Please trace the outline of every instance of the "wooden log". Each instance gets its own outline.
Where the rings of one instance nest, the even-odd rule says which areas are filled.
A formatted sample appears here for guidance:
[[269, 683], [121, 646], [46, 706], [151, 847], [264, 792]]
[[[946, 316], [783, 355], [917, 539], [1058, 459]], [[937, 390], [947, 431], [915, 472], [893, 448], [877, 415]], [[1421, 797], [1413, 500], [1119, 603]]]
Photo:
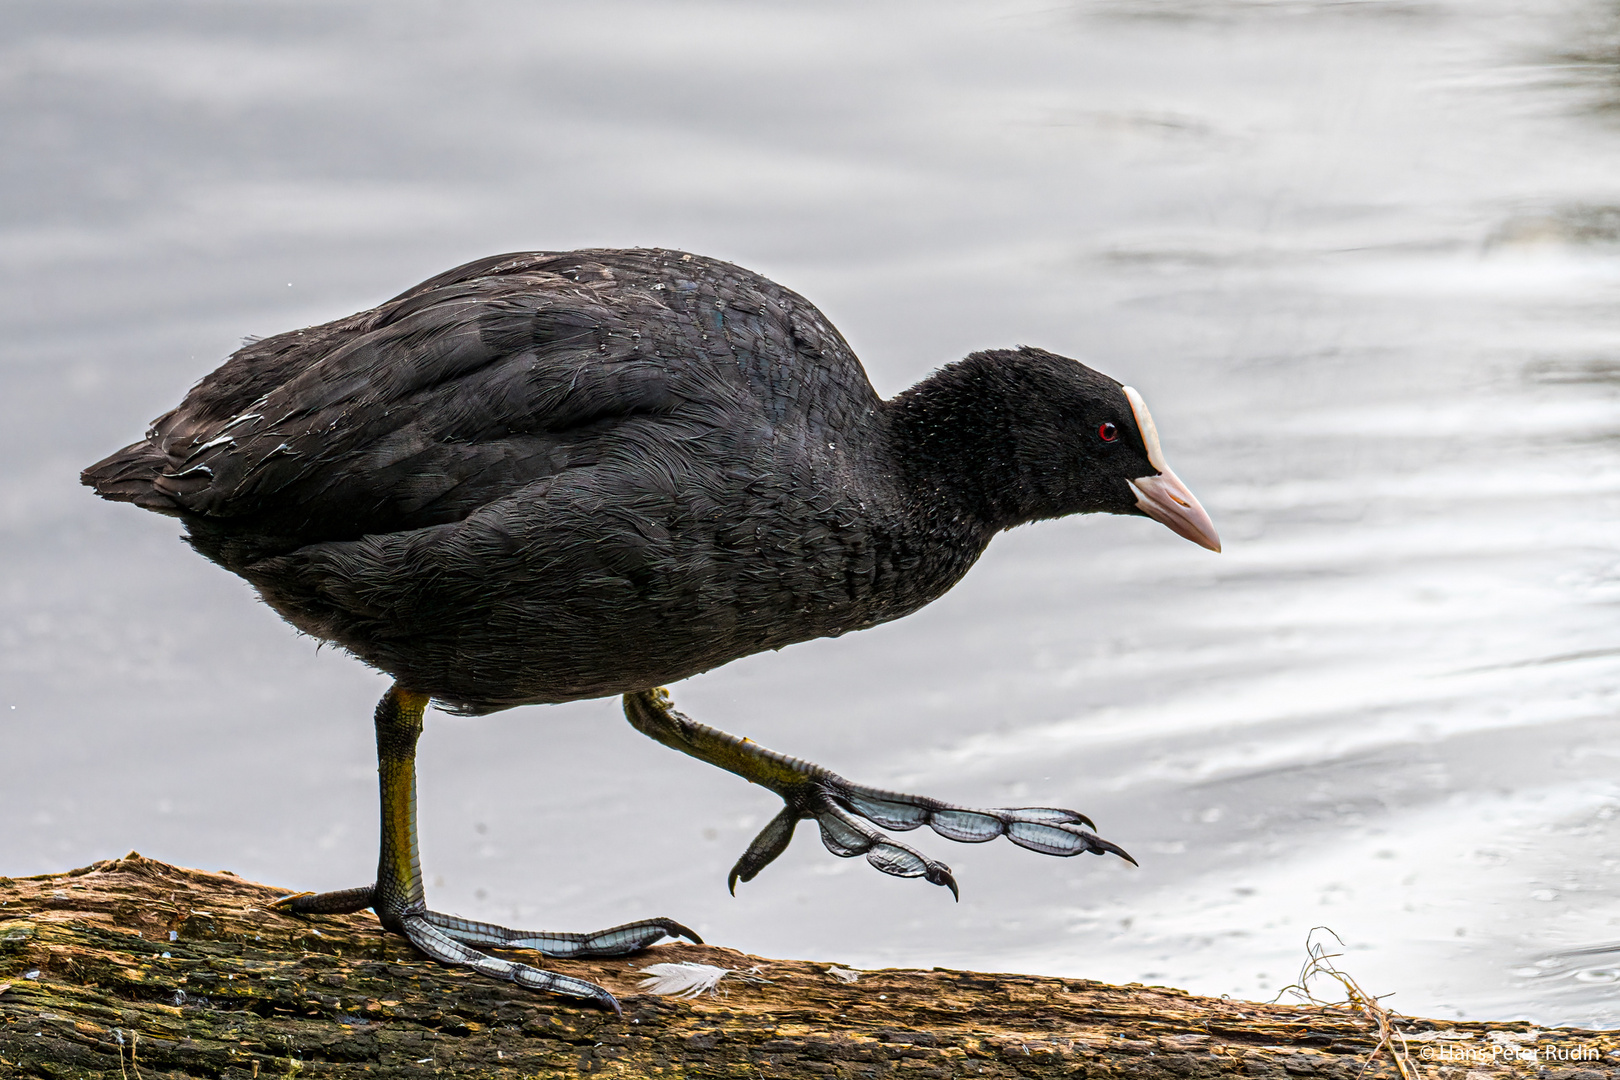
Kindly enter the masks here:
[[[1195, 1080], [1236, 1077], [1270, 1080], [1349, 1080], [1400, 1075], [1387, 1052], [1368, 1060], [1378, 1042], [1374, 1027], [1355, 1009], [1198, 998], [1168, 988], [938, 969], [851, 972], [832, 964], [764, 959], [721, 948], [668, 944], [619, 961], [564, 961], [512, 955], [606, 985], [624, 1002], [618, 1018], [424, 960], [367, 914], [299, 919], [266, 907], [282, 891], [231, 876], [174, 867], [133, 854], [66, 873], [0, 881], [0, 1077], [77, 1078], [431, 1077], [522, 1078], [597, 1074], [614, 1077], [1082, 1077], [1088, 1080]], [[1532, 1076], [1548, 1080], [1620, 1080], [1620, 1032], [1535, 1032], [1524, 1024], [1406, 1020], [1415, 1080], [1475, 1080]], [[649, 994], [640, 987], [649, 964], [697, 962], [743, 972], [693, 1000]]]

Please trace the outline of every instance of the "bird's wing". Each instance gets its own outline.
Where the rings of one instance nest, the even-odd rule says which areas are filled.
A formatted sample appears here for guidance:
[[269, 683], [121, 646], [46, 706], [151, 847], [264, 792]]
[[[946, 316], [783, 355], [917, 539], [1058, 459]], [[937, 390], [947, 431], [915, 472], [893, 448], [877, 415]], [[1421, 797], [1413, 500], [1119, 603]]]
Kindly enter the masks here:
[[85, 471], [84, 480], [102, 495], [190, 519], [193, 529], [225, 530], [270, 549], [448, 523], [549, 476], [638, 448], [647, 460], [627, 467], [661, 468], [691, 440], [720, 432], [721, 452], [771, 441], [789, 461], [824, 450], [828, 432], [870, 433], [878, 399], [855, 356], [817, 309], [791, 291], [730, 264], [667, 250], [514, 253], [490, 257], [441, 274], [374, 309], [331, 323], [250, 343], [197, 385], [177, 409], [157, 420], [146, 438]]
[[249, 525], [259, 534], [307, 542], [419, 527], [454, 520], [526, 484], [588, 461], [602, 434], [618, 425], [674, 416], [695, 401], [712, 407], [738, 395], [710, 365], [687, 363], [632, 326], [656, 323], [657, 296], [624, 289], [599, 290], [547, 273], [516, 273], [420, 288], [363, 316], [250, 344], [195, 389], [180, 407], [157, 422], [147, 444], [162, 454], [162, 468], [151, 481], [154, 496], [168, 500], [182, 516]]

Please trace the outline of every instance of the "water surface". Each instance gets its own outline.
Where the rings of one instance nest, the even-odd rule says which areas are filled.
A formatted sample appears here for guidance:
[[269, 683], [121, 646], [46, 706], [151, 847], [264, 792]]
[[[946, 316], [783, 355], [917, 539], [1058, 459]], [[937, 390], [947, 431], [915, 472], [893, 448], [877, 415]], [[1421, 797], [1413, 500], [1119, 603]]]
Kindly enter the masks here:
[[1620, 179], [1615, 11], [1579, 3], [1125, 1], [1078, 4], [440, 4], [14, 3], [0, 54], [0, 442], [8, 466], [0, 488], [0, 871], [58, 870], [128, 850], [306, 889], [366, 881], [376, 852], [370, 710], [385, 679], [292, 633], [239, 582], [184, 549], [174, 521], [99, 502], [76, 484], [77, 469], [133, 439], [241, 339], [349, 314], [457, 262], [499, 250], [666, 244], [738, 261], [810, 296], [839, 324], [886, 395], [972, 349], [1027, 343], [1082, 357], [1145, 392], [1173, 463], [1221, 525], [1227, 552], [1215, 557], [1140, 519], [1076, 519], [1015, 530], [948, 597], [901, 623], [741, 661], [675, 688], [687, 712], [852, 776], [970, 804], [1074, 805], [1141, 860], [1048, 860], [1009, 846], [917, 842], [955, 867], [964, 898], [830, 857], [807, 830], [781, 861], [729, 899], [725, 870], [774, 809], [770, 795], [640, 738], [609, 701], [517, 710], [477, 721], [431, 716], [420, 760], [425, 857], [435, 906], [518, 924], [576, 930], [665, 913], [739, 949], [852, 963], [1021, 969], [1267, 998], [1294, 977], [1311, 926], [1333, 926], [1359, 981], [1404, 1012], [1619, 1026], [1620, 686]]

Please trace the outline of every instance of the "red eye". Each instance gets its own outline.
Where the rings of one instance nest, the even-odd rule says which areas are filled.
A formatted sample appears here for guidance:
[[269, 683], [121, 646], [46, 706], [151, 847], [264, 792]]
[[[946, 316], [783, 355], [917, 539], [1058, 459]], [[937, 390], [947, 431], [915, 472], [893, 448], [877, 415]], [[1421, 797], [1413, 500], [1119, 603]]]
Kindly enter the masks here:
[[1117, 440], [1118, 436], [1118, 430], [1115, 424], [1111, 422], [1103, 422], [1097, 430], [1100, 439], [1105, 442], [1112, 442]]

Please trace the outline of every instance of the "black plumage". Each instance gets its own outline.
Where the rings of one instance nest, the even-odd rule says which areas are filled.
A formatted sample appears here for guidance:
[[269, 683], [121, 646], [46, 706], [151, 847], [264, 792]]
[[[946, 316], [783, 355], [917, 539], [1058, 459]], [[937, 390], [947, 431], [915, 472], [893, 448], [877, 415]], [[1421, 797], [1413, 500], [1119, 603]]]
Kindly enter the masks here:
[[[97, 494], [181, 518], [195, 550], [251, 582], [269, 605], [305, 633], [336, 643], [397, 680], [377, 712], [385, 839], [375, 886], [290, 901], [296, 911], [354, 910], [368, 905], [430, 955], [542, 988], [612, 1003], [602, 990], [466, 949], [520, 934], [426, 911], [414, 846], [414, 744], [427, 698], [466, 714], [623, 693], [632, 723], [655, 738], [777, 790], [788, 806], [732, 872], [745, 881], [784, 849], [798, 819], [815, 818], [831, 851], [956, 888], [949, 870], [874, 830], [931, 827], [950, 838], [975, 842], [1001, 835], [1046, 854], [1122, 851], [1088, 831], [1084, 815], [1042, 808], [982, 811], [868, 789], [686, 720], [656, 688], [743, 656], [900, 618], [942, 595], [968, 570], [997, 531], [1037, 519], [1091, 511], [1149, 515], [1198, 543], [1219, 549], [1207, 517], [1167, 468], [1140, 395], [1079, 363], [1032, 347], [971, 354], [887, 402], [878, 397], [849, 346], [813, 304], [769, 280], [727, 263], [663, 249], [495, 255], [446, 272], [367, 312], [246, 344], [135, 443], [84, 471]], [[685, 928], [657, 919], [574, 939], [567, 954], [624, 952]]]
[[[480, 260], [434, 278], [366, 313], [247, 344], [136, 443], [84, 473], [101, 495], [182, 517], [196, 550], [250, 581], [287, 620], [462, 712], [624, 693], [681, 679], [741, 656], [900, 618], [941, 595], [971, 566], [996, 531], [1036, 518], [1099, 510], [1139, 514], [1125, 479], [1154, 472], [1117, 384], [1081, 365], [1034, 349], [978, 353], [884, 403], [841, 335], [803, 297], [732, 265], [667, 250], [511, 254]], [[1105, 445], [1092, 432], [1110, 419], [1131, 435]]]

